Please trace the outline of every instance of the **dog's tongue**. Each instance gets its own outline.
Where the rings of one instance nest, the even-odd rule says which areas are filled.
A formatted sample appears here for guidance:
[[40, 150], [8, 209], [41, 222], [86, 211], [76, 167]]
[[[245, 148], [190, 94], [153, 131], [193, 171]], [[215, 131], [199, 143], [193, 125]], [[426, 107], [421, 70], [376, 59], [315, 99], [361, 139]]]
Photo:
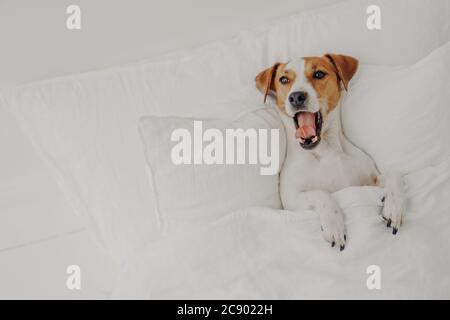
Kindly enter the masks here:
[[316, 136], [315, 115], [314, 113], [305, 112], [301, 112], [297, 117], [297, 120], [299, 128], [296, 131], [296, 135], [295, 133], [296, 138], [298, 138], [307, 139]]

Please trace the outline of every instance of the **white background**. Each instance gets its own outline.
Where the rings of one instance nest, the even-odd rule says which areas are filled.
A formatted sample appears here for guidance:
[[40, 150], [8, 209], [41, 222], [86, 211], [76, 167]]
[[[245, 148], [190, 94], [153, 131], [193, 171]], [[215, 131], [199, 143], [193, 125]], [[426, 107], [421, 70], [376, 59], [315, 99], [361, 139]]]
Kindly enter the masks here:
[[[339, 2], [338, 0], [220, 0], [100, 0], [0, 0], [0, 37], [1, 41], [0, 78], [0, 85], [27, 81], [90, 70], [146, 58], [173, 50], [189, 47], [216, 39], [231, 36], [241, 30], [253, 26], [306, 9]], [[65, 28], [66, 15], [65, 10], [69, 4], [78, 4], [82, 9], [82, 31], [70, 31]]]
[[[24, 83], [41, 79], [92, 70], [148, 58], [177, 49], [187, 48], [213, 40], [232, 36], [242, 29], [250, 28], [299, 11], [339, 2], [340, 0], [163, 0], [0, 0], [0, 87]], [[0, 108], [0, 298], [97, 298], [106, 297], [111, 288], [113, 269], [110, 263], [93, 245], [80, 223], [66, 203], [43, 163], [19, 131], [10, 115]], [[82, 266], [82, 290], [78, 292], [68, 291], [65, 286], [65, 269], [70, 263]], [[78, 4], [82, 10], [82, 31], [70, 31], [66, 29], [66, 7], [71, 4]]]

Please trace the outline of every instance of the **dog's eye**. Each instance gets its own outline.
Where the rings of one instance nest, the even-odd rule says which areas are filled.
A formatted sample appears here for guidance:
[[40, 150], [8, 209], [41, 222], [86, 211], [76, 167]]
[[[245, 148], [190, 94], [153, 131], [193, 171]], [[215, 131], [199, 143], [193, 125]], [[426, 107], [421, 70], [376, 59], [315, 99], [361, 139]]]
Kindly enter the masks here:
[[316, 71], [313, 76], [316, 79], [320, 79], [324, 78], [326, 74], [324, 72], [320, 71]]
[[279, 79], [280, 81], [283, 85], [288, 84], [290, 80], [285, 76], [283, 76]]

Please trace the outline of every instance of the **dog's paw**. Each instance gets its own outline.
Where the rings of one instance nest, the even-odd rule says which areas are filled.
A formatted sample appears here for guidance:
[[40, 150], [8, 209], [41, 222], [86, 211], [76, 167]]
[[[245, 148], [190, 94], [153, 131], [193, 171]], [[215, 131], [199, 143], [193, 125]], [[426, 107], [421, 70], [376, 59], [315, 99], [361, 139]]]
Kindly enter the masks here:
[[344, 221], [344, 217], [342, 213], [339, 209], [333, 209], [320, 212], [320, 219], [321, 225], [322, 235], [325, 240], [331, 244], [331, 248], [337, 246], [342, 252], [346, 245], [346, 237]]
[[384, 187], [385, 193], [385, 198], [383, 199], [384, 205], [382, 212], [382, 216], [386, 223], [388, 228], [392, 228], [392, 232], [395, 236], [404, 220], [404, 214], [406, 209], [405, 182], [403, 178], [400, 174], [393, 172], [389, 172], [380, 177], [380, 185]]
[[395, 198], [392, 194], [391, 196], [387, 195], [384, 199], [384, 205], [382, 213], [382, 217], [385, 221], [388, 228], [392, 228], [392, 235], [396, 235], [399, 229], [403, 222], [405, 210], [405, 200], [401, 198]]

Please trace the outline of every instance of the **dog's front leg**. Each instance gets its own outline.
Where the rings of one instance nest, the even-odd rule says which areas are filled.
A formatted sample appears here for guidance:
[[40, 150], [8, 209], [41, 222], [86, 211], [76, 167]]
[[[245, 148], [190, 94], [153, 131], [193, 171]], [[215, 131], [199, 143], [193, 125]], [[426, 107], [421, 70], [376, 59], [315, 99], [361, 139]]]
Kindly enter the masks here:
[[334, 198], [327, 191], [309, 191], [307, 192], [301, 192], [295, 195], [283, 202], [285, 209], [293, 211], [311, 210], [317, 213], [320, 221], [323, 238], [330, 243], [333, 248], [337, 244], [341, 251], [344, 250], [346, 243], [346, 237], [344, 220], [344, 216], [340, 208]]
[[384, 188], [385, 191], [384, 206], [382, 214], [387, 223], [387, 228], [392, 227], [394, 236], [398, 231], [398, 230], [402, 223], [404, 218], [404, 214], [406, 209], [406, 201], [404, 179], [400, 174], [391, 172], [378, 176], [377, 183], [378, 185]]

